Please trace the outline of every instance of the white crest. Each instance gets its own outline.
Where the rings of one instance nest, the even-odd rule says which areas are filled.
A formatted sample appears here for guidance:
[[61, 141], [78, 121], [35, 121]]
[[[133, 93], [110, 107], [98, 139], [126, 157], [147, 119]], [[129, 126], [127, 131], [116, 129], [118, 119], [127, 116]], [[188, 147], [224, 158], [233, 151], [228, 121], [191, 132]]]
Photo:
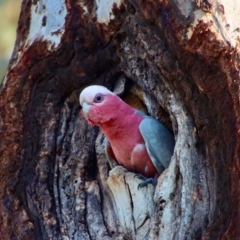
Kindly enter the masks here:
[[95, 97], [97, 93], [100, 93], [104, 95], [108, 94], [112, 94], [115, 95], [114, 93], [109, 90], [105, 87], [100, 85], [91, 85], [91, 86], [84, 88], [80, 95], [79, 100], [81, 105], [85, 102], [90, 104], [93, 103]]

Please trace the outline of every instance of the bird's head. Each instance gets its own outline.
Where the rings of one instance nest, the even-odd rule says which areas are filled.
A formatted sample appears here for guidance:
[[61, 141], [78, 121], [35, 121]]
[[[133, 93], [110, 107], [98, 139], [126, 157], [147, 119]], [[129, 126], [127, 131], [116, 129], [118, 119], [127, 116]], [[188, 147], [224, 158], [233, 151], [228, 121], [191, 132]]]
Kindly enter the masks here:
[[110, 120], [115, 118], [117, 114], [117, 111], [122, 100], [115, 94], [106, 88], [102, 86], [96, 85], [91, 85], [93, 86], [86, 87], [81, 93], [79, 98], [80, 104], [82, 107], [82, 113], [83, 117], [87, 120], [89, 124], [94, 125], [101, 125], [101, 124], [109, 121]]

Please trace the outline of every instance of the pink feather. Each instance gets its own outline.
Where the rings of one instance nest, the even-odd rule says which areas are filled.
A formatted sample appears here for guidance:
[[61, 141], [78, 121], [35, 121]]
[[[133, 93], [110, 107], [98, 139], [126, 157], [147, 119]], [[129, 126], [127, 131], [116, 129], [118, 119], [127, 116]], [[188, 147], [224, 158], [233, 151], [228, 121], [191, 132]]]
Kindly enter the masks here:
[[100, 127], [110, 143], [112, 149], [113, 155], [116, 159], [118, 163], [122, 165], [130, 171], [144, 175], [146, 177], [150, 177], [155, 178], [159, 175], [150, 158], [147, 152], [144, 140], [139, 130], [139, 125], [143, 119], [143, 117], [138, 115], [135, 109], [131, 107], [121, 100], [118, 96], [111, 94], [104, 94], [104, 101], [101, 103], [92, 103], [88, 113], [88, 118], [82, 113], [85, 118], [87, 119], [90, 124], [99, 126]]

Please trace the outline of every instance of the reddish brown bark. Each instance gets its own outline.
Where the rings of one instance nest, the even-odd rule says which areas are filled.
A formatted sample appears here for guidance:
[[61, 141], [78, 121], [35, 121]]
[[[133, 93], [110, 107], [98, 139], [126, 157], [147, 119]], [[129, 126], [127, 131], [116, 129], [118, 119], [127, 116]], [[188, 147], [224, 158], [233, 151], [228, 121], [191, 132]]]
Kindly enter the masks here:
[[[36, 40], [31, 44], [26, 44], [31, 18], [30, 10], [33, 3], [24, 0], [18, 26], [16, 44], [6, 77], [7, 81], [2, 87], [0, 94], [0, 187], [0, 239], [61, 239], [65, 236], [71, 239], [136, 239], [141, 229], [147, 228], [145, 239], [161, 238], [167, 231], [166, 213], [168, 208], [172, 221], [171, 239], [240, 239], [239, 223], [240, 219], [240, 170], [239, 161], [240, 157], [239, 76], [239, 50], [220, 40], [210, 28], [210, 24], [199, 21], [194, 28], [191, 38], [187, 38], [187, 30], [194, 16], [184, 17], [180, 12], [175, 1], [127, 1], [113, 9], [114, 19], [107, 24], [99, 23], [94, 13], [96, 4], [82, 1], [88, 8], [88, 15], [76, 1], [68, 1], [65, 28], [59, 47], [48, 50], [49, 41], [40, 39]], [[136, 180], [122, 170], [114, 173], [107, 179], [109, 169], [101, 149], [102, 141], [97, 128], [89, 127], [79, 113], [78, 95], [84, 86], [91, 84], [101, 84], [113, 89], [122, 78], [126, 89], [121, 96], [131, 102], [136, 101], [138, 106], [145, 104], [150, 114], [162, 121], [173, 130], [176, 140], [176, 150], [169, 171], [161, 179], [155, 191], [154, 202], [150, 201], [153, 191], [150, 186], [143, 191], [148, 190], [151, 215], [145, 219], [139, 229], [133, 216], [133, 227], [125, 228], [121, 225], [120, 212], [116, 210], [116, 199], [114, 193], [114, 181], [125, 186], [133, 209], [136, 196], [133, 189]], [[163, 185], [174, 171], [174, 192], [166, 199], [162, 197]], [[206, 0], [198, 6], [197, 1], [192, 10], [199, 8], [212, 14], [211, 4]]]

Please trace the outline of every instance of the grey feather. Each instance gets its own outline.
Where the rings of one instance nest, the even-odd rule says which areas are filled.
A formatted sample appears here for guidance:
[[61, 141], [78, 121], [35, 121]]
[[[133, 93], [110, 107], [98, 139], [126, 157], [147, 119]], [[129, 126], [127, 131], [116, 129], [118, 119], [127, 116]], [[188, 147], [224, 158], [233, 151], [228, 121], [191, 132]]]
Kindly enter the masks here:
[[139, 111], [137, 111], [137, 114], [144, 116], [144, 118], [140, 124], [139, 127], [140, 132], [145, 142], [148, 153], [154, 165], [160, 174], [169, 166], [171, 158], [173, 154], [175, 142], [173, 134], [162, 124], [155, 119], [149, 116], [147, 116]]

